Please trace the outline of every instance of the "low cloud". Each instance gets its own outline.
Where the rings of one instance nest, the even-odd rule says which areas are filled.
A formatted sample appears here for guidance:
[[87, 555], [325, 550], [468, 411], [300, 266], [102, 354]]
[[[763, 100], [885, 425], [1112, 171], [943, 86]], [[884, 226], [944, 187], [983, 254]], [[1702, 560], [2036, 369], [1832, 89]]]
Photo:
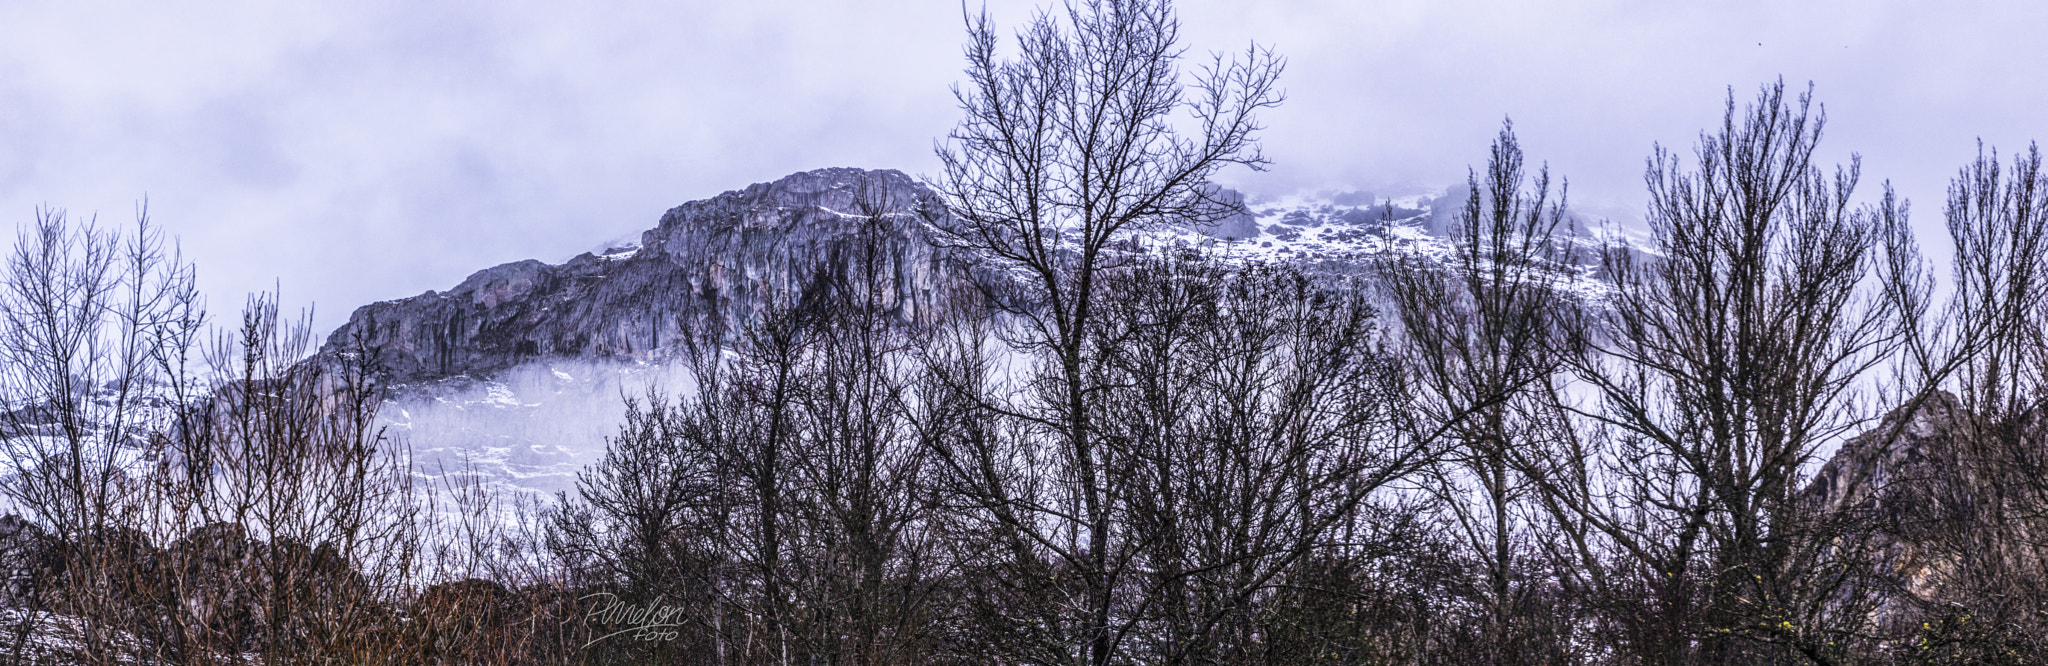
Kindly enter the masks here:
[[[479, 268], [526, 257], [558, 261], [596, 243], [653, 226], [665, 208], [804, 169], [842, 165], [934, 172], [930, 149], [958, 117], [947, 87], [961, 79], [959, 4], [927, 1], [875, 7], [645, 3], [356, 3], [316, 7], [231, 2], [177, 7], [84, 2], [0, 7], [11, 37], [0, 45], [0, 220], [26, 222], [43, 203], [120, 222], [141, 197], [196, 261], [216, 309], [279, 282], [291, 303], [318, 302], [320, 325], [335, 326], [358, 304], [448, 287]], [[1641, 166], [1654, 142], [1686, 151], [1700, 129], [1716, 124], [1729, 85], [1739, 100], [1779, 75], [1796, 86], [1812, 80], [1831, 117], [1825, 159], [1864, 155], [1867, 193], [1888, 177], [1924, 211], [1937, 210], [1949, 174], [1974, 154], [1977, 137], [2011, 152], [2036, 136], [2048, 86], [2013, 45], [2030, 43], [2048, 8], [2023, 2], [1713, 3], [1402, 1], [1369, 4], [1298, 0], [1251, 4], [1205, 0], [1179, 4], [1191, 57], [1268, 43], [1289, 59], [1287, 104], [1265, 116], [1271, 173], [1226, 173], [1225, 183], [1254, 195], [1301, 190], [1438, 191], [1463, 179], [1505, 117], [1513, 117], [1529, 155], [1569, 181], [1576, 207], [1598, 216], [1633, 217], [1642, 209]], [[1000, 24], [1018, 25], [1036, 4], [1009, 0], [989, 6]]]

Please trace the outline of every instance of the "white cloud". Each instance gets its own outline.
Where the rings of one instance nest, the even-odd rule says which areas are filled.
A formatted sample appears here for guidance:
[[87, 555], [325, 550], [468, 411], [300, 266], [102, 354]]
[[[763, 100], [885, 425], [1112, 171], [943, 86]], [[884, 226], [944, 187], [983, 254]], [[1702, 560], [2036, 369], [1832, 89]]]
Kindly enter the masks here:
[[[8, 3], [0, 11], [0, 193], [0, 221], [24, 222], [42, 202], [121, 221], [145, 193], [158, 220], [184, 238], [219, 311], [240, 304], [239, 294], [281, 282], [290, 301], [318, 300], [327, 326], [361, 303], [449, 287], [474, 270], [527, 256], [557, 261], [600, 241], [651, 226], [666, 207], [799, 170], [840, 164], [931, 171], [930, 145], [957, 117], [947, 87], [959, 78], [959, 3], [922, 0], [895, 4], [589, 3]], [[2037, 135], [2048, 87], [2023, 49], [2048, 11], [2026, 2], [1517, 2], [1472, 0], [1204, 2], [1182, 3], [1183, 35], [1197, 54], [1268, 42], [1289, 58], [1288, 105], [1266, 116], [1274, 173], [1232, 176], [1246, 189], [1451, 184], [1480, 159], [1502, 116], [1513, 116], [1529, 154], [1571, 181], [1574, 198], [1592, 210], [1626, 216], [1639, 206], [1642, 161], [1653, 141], [1686, 148], [1699, 129], [1717, 121], [1727, 85], [1741, 98], [1777, 75], [1798, 86], [1811, 79], [1830, 116], [1830, 159], [1863, 153], [1868, 191], [1889, 176], [1929, 219], [1948, 175], [1973, 154], [1976, 136], [2012, 151]], [[1030, 15], [1032, 3], [1005, 0], [991, 8], [1009, 26]]]

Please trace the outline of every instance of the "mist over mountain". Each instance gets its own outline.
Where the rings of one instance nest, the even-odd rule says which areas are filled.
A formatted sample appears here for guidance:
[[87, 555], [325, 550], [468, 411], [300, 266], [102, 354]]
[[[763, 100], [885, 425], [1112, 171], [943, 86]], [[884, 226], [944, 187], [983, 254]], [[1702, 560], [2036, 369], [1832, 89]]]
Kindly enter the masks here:
[[[892, 272], [890, 302], [905, 322], [949, 306], [946, 286], [962, 287], [974, 260], [941, 246], [933, 225], [944, 225], [946, 213], [931, 188], [898, 171], [831, 168], [803, 172], [673, 207], [635, 241], [577, 255], [561, 265], [526, 259], [480, 270], [450, 289], [361, 306], [328, 337], [323, 354], [361, 344], [377, 351], [393, 382], [412, 384], [457, 376], [490, 377], [525, 363], [552, 359], [633, 364], [670, 364], [686, 354], [686, 335], [734, 330], [776, 303], [789, 303], [822, 276], [844, 271], [846, 250], [866, 217], [858, 212], [864, 197], [883, 207], [878, 219]], [[1257, 201], [1224, 189], [1218, 198], [1241, 212], [1207, 227], [1171, 226], [1137, 231], [1125, 249], [1200, 248], [1231, 260], [1291, 263], [1338, 275], [1362, 275], [1372, 257], [1389, 252], [1441, 254], [1448, 246], [1453, 214], [1467, 191], [1461, 185], [1439, 194], [1383, 198], [1364, 191], [1324, 192]], [[1588, 251], [1606, 240], [1592, 224], [1574, 215], [1574, 233]], [[1581, 252], [1589, 270], [1594, 254]]]
[[[552, 500], [554, 493], [574, 493], [574, 474], [599, 459], [624, 416], [624, 398], [643, 399], [649, 388], [670, 395], [691, 391], [687, 368], [690, 337], [738, 331], [776, 304], [788, 304], [821, 277], [842, 272], [863, 220], [861, 206], [878, 207], [894, 316], [904, 322], [962, 304], [975, 259], [943, 246], [937, 231], [947, 213], [929, 186], [893, 169], [828, 168], [802, 172], [672, 207], [634, 242], [615, 243], [556, 265], [530, 259], [482, 269], [448, 290], [365, 305], [328, 336], [323, 355], [363, 346], [373, 350], [397, 391], [381, 417], [415, 452], [415, 474], [437, 492], [478, 483], [505, 496]], [[1462, 184], [1433, 194], [1383, 196], [1367, 191], [1325, 191], [1258, 200], [1222, 189], [1217, 198], [1242, 210], [1212, 226], [1168, 226], [1136, 231], [1122, 247], [1124, 251], [1201, 250], [1232, 261], [1288, 264], [1326, 281], [1367, 288], [1373, 259], [1392, 252], [1439, 260], [1450, 251], [1455, 212], [1469, 192]], [[1580, 249], [1577, 288], [1598, 292], [1597, 248], [1611, 239], [1641, 247], [1641, 237], [1572, 216], [1570, 234]]]
[[[361, 306], [327, 338], [322, 354], [368, 347], [398, 389], [381, 417], [415, 452], [415, 473], [438, 490], [477, 482], [512, 496], [549, 497], [574, 490], [574, 474], [598, 458], [623, 417], [623, 399], [644, 397], [647, 390], [686, 392], [690, 337], [737, 331], [772, 305], [794, 300], [821, 277], [845, 272], [848, 250], [872, 208], [882, 236], [893, 316], [906, 323], [957, 304], [974, 262], [941, 245], [934, 229], [947, 215], [931, 188], [897, 171], [831, 168], [802, 172], [673, 207], [636, 241], [582, 253], [559, 265], [526, 259], [480, 270], [450, 289]], [[1334, 280], [1363, 275], [1372, 257], [1388, 252], [1442, 253], [1451, 210], [1462, 203], [1462, 189], [1444, 194], [1381, 198], [1365, 192], [1330, 192], [1257, 202], [1225, 190], [1217, 198], [1242, 209], [1214, 226], [1153, 228], [1134, 235], [1125, 251], [1198, 248], [1237, 260], [1294, 263]]]

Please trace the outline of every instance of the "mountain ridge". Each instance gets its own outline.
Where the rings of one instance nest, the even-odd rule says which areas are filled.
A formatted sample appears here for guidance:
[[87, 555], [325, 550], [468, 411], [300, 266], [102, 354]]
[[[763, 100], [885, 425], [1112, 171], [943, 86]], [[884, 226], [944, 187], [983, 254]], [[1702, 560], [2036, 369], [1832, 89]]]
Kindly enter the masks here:
[[909, 314], [936, 308], [937, 287], [944, 274], [944, 251], [927, 240], [922, 221], [944, 211], [928, 188], [898, 171], [833, 168], [798, 173], [668, 209], [655, 228], [642, 233], [639, 245], [581, 254], [559, 265], [529, 259], [478, 270], [454, 288], [361, 306], [330, 335], [321, 353], [336, 353], [358, 345], [374, 349], [393, 380], [410, 383], [461, 375], [489, 375], [541, 357], [660, 362], [678, 357], [685, 328], [696, 322], [732, 324], [755, 316], [770, 303], [791, 297], [853, 242], [865, 217], [847, 213], [868, 198], [883, 209], [878, 230], [893, 270], [894, 303]]
[[[936, 238], [950, 216], [935, 189], [897, 170], [837, 167], [801, 172], [672, 207], [636, 243], [608, 246], [553, 265], [531, 258], [482, 269], [450, 289], [361, 306], [326, 339], [323, 356], [360, 348], [375, 349], [389, 379], [405, 385], [461, 376], [488, 377], [543, 358], [662, 364], [685, 355], [684, 338], [714, 330], [733, 331], [777, 303], [790, 302], [824, 275], [843, 274], [849, 245], [871, 230], [881, 243], [888, 304], [906, 322], [948, 309], [954, 294], [967, 293], [973, 272], [990, 268]], [[1447, 257], [1454, 213], [1464, 202], [1464, 190], [1384, 199], [1360, 191], [1253, 200], [1225, 187], [1211, 186], [1214, 199], [1240, 211], [1209, 226], [1164, 225], [1135, 232], [1119, 245], [1119, 252], [1204, 247], [1228, 260], [1294, 264], [1312, 274], [1343, 279], [1367, 272], [1373, 257], [1388, 251]], [[1639, 240], [1608, 228], [1595, 231], [1577, 216], [1568, 216], [1579, 258], [1569, 288], [1591, 294], [1602, 290], [1591, 247], [1618, 241], [1643, 249]]]

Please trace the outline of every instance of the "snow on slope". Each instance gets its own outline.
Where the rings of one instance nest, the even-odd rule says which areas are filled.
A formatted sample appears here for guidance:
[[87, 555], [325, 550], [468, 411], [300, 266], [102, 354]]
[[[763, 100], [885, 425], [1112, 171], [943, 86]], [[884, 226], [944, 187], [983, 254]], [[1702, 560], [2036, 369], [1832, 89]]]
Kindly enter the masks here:
[[[551, 359], [516, 367], [488, 379], [458, 376], [409, 387], [384, 409], [393, 434], [402, 436], [415, 452], [415, 473], [423, 483], [443, 492], [452, 484], [482, 483], [502, 499], [524, 496], [548, 500], [557, 492], [574, 493], [575, 472], [601, 459], [607, 442], [624, 418], [623, 398], [643, 396], [650, 385], [674, 393], [689, 388], [678, 369], [644, 363], [591, 363]], [[1257, 236], [1224, 240], [1194, 228], [1152, 229], [1132, 239], [1145, 248], [1197, 247], [1220, 251], [1232, 259], [1304, 264], [1324, 273], [1364, 274], [1375, 257], [1392, 252], [1445, 260], [1454, 248], [1445, 236], [1452, 216], [1445, 207], [1461, 204], [1458, 195], [1409, 195], [1370, 203], [1339, 195], [1299, 195], [1249, 204], [1249, 211]], [[1584, 256], [1606, 243], [1624, 243], [1643, 249], [1642, 236], [1609, 228], [1572, 238]], [[1571, 288], [1595, 298], [1606, 289], [1594, 276], [1594, 266], [1581, 262]], [[599, 256], [616, 261], [639, 251], [637, 244], [622, 241], [606, 246]]]
[[[1456, 190], [1440, 195], [1416, 194], [1369, 203], [1341, 194], [1294, 195], [1247, 205], [1258, 234], [1244, 238], [1217, 238], [1213, 231], [1188, 228], [1147, 230], [1138, 241], [1147, 248], [1198, 247], [1221, 251], [1229, 259], [1297, 264], [1324, 272], [1363, 274], [1377, 257], [1390, 254], [1419, 256], [1432, 261], [1448, 261], [1455, 248], [1449, 236], [1462, 195]], [[1600, 299], [1610, 287], [1597, 276], [1600, 250], [1620, 244], [1640, 253], [1653, 253], [1645, 233], [1608, 223], [1588, 224], [1584, 219], [1568, 214], [1570, 229], [1560, 229], [1577, 258], [1567, 287], [1584, 297]]]
[[549, 501], [557, 492], [575, 493], [575, 473], [602, 458], [608, 437], [614, 436], [623, 419], [625, 398], [644, 400], [650, 387], [669, 395], [690, 386], [677, 369], [643, 364], [599, 364], [558, 361], [524, 365], [487, 380], [458, 376], [400, 390], [380, 411], [389, 433], [413, 451], [414, 475], [424, 487], [438, 493], [480, 482], [502, 503], [525, 497]]

